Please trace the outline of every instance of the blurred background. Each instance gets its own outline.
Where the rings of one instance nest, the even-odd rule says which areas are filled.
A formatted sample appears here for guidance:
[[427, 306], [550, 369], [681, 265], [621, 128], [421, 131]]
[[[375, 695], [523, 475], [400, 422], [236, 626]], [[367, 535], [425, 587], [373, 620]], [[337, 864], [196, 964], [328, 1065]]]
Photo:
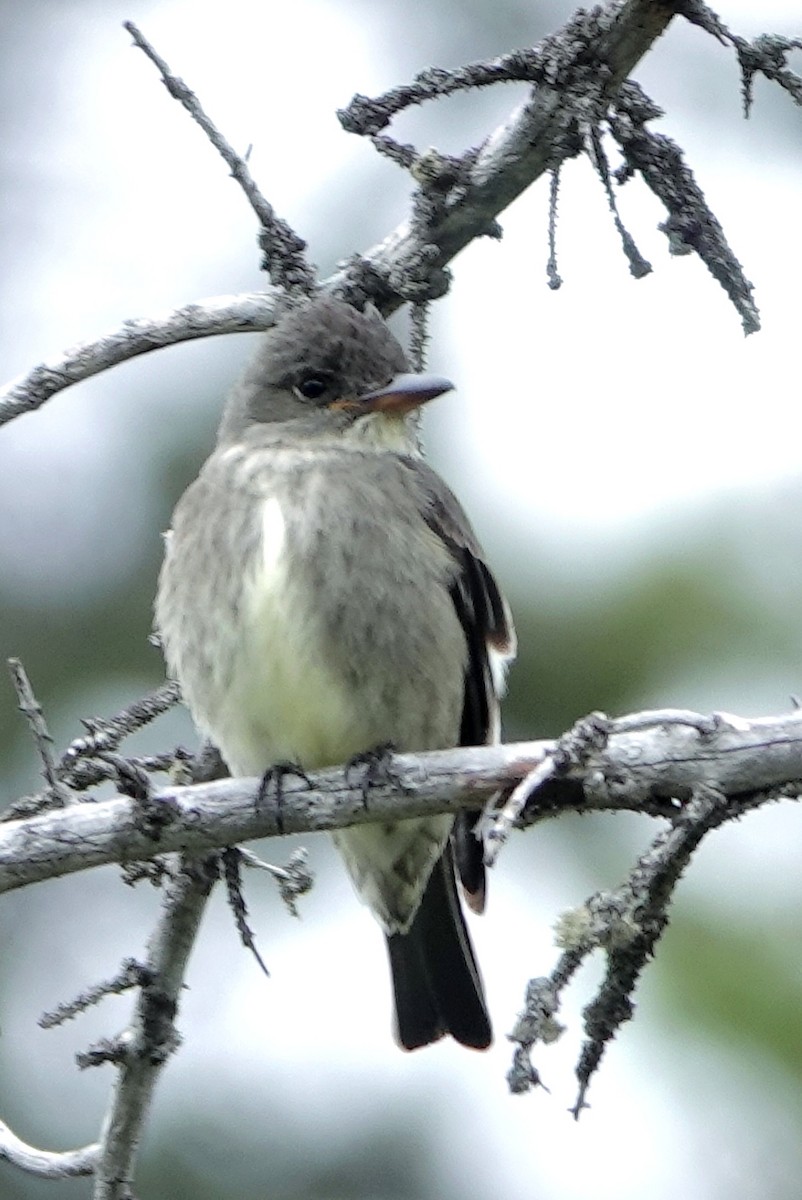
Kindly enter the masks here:
[[[506, 738], [554, 736], [592, 708], [614, 714], [667, 704], [753, 715], [783, 711], [802, 689], [802, 447], [798, 412], [802, 114], [780, 90], [759, 79], [752, 119], [744, 123], [734, 55], [677, 19], [634, 75], [669, 115], [653, 127], [679, 141], [755, 290], [764, 330], [746, 340], [726, 296], [695, 258], [671, 259], [657, 225], [664, 213], [638, 181], [619, 194], [623, 220], [656, 270], [640, 283], [630, 278], [600, 185], [586, 160], [565, 165], [558, 226], [562, 291], [545, 287], [547, 184], [541, 181], [503, 216], [504, 241], [475, 243], [454, 263], [454, 288], [433, 314], [430, 366], [459, 385], [426, 413], [429, 458], [463, 498], [515, 610], [521, 646], [506, 710]], [[252, 923], [271, 978], [241, 949], [223, 901], [213, 898], [193, 960], [179, 1023], [186, 1041], [162, 1078], [145, 1140], [138, 1192], [143, 1198], [365, 1200], [587, 1200], [797, 1200], [802, 1168], [802, 890], [800, 814], [790, 805], [753, 814], [705, 843], [680, 888], [671, 925], [638, 993], [638, 1014], [609, 1049], [579, 1124], [570, 1118], [581, 1015], [601, 968], [591, 963], [569, 994], [564, 1038], [536, 1058], [549, 1092], [511, 1098], [504, 1083], [510, 1030], [529, 977], [551, 970], [553, 920], [597, 888], [616, 886], [657, 828], [634, 817], [565, 819], [516, 839], [494, 872], [488, 914], [473, 927], [497, 1032], [496, 1046], [483, 1057], [446, 1044], [406, 1057], [391, 1042], [389, 982], [381, 938], [324, 838], [307, 839], [318, 883], [293, 922], [262, 875], [247, 881]], [[405, 216], [409, 191], [404, 174], [340, 128], [334, 113], [356, 91], [376, 93], [433, 64], [452, 66], [538, 41], [571, 15], [571, 2], [298, 0], [293, 5], [197, 0], [4, 0], [0, 5], [0, 377], [7, 379], [71, 344], [204, 296], [259, 288], [254, 219], [223, 165], [120, 26], [134, 18], [240, 151], [252, 144], [251, 167], [268, 198], [307, 240], [321, 273], [382, 237]], [[252, 349], [253, 334], [188, 344], [136, 360], [70, 390], [0, 432], [0, 652], [22, 657], [60, 746], [81, 732], [80, 717], [114, 712], [163, 678], [159, 655], [147, 642], [163, 531], [175, 501], [209, 450], [223, 394]], [[0, 1114], [24, 1139], [56, 1149], [95, 1139], [111, 1081], [111, 1069], [78, 1074], [74, 1051], [124, 1026], [131, 1001], [122, 997], [55, 1032], [37, 1029], [38, 1014], [115, 972], [122, 957], [141, 954], [160, 896], [105, 869], [5, 896], [0, 907]], [[456, 152], [481, 140], [524, 94], [512, 86], [422, 107], [397, 123], [400, 138]], [[3, 804], [39, 787], [39, 765], [8, 684], [0, 687]], [[802, 33], [792, 0], [722, 0], [721, 17], [739, 34]], [[88, 1196], [88, 1182], [35, 1183], [0, 1165], [2, 1197]], [[174, 713], [134, 743], [139, 749], [194, 743], [188, 721]], [[289, 844], [256, 847], [275, 862], [287, 859]]]

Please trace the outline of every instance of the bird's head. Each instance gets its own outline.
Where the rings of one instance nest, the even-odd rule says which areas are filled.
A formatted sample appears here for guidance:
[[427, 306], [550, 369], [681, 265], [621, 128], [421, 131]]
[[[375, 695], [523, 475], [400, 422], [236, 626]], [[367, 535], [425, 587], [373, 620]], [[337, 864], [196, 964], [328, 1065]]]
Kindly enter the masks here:
[[250, 426], [295, 423], [309, 435], [344, 432], [367, 419], [398, 424], [408, 413], [454, 387], [450, 381], [434, 375], [411, 373], [404, 351], [376, 309], [371, 306], [362, 313], [340, 299], [322, 295], [286, 313], [264, 338], [263, 346], [229, 397], [220, 431], [220, 441], [236, 439]]

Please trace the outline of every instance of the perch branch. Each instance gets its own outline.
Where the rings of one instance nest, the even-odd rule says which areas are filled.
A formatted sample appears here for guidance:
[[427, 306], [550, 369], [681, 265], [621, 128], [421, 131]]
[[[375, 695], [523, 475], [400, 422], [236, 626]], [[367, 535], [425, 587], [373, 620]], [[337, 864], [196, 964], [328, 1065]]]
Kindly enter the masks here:
[[[227, 779], [186, 787], [168, 787], [151, 792], [145, 804], [124, 796], [93, 804], [80, 803], [0, 826], [0, 892], [106, 863], [142, 861], [174, 850], [197, 854], [256, 838], [336, 829], [360, 823], [394, 820], [470, 809], [515, 786], [558, 750], [560, 743], [543, 741], [394, 756], [393, 773], [399, 783], [371, 785], [366, 806], [362, 789], [341, 769], [319, 771], [306, 780], [287, 777], [280, 802], [260, 800], [260, 779]], [[658, 713], [656, 724], [649, 725], [646, 714], [638, 714], [636, 729], [613, 730], [601, 748], [590, 748], [540, 787], [519, 817], [527, 826], [566, 811], [632, 811], [673, 820], [697, 787], [704, 784], [722, 795], [713, 823], [733, 818], [772, 799], [772, 788], [793, 795], [802, 775], [802, 711], [785, 716], [752, 720], [720, 715], [688, 724], [688, 714]]]

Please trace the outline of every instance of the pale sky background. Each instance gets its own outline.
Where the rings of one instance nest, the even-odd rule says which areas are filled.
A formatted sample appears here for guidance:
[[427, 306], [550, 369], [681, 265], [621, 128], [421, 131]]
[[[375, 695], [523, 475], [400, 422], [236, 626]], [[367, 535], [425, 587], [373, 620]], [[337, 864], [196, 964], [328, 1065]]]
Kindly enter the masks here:
[[[752, 120], [742, 122], [735, 57], [701, 32], [677, 22], [634, 75], [670, 115], [653, 126], [678, 141], [755, 288], [764, 331], [747, 339], [723, 291], [694, 257], [671, 259], [656, 225], [664, 214], [637, 181], [622, 191], [620, 213], [655, 272], [640, 283], [630, 278], [600, 187], [586, 161], [566, 164], [559, 230], [560, 293], [545, 283], [547, 187], [542, 181], [502, 216], [504, 241], [475, 243], [454, 265], [454, 288], [434, 314], [430, 366], [459, 385], [428, 414], [432, 457], [459, 488], [486, 543], [501, 529], [495, 561], [526, 576], [549, 569], [591, 589], [706, 500], [737, 530], [744, 497], [774, 505], [802, 476], [798, 364], [802, 139], [787, 140], [788, 97], [759, 81]], [[11, 36], [0, 81], [9, 176], [0, 231], [0, 377], [8, 378], [72, 343], [198, 298], [259, 287], [254, 221], [227, 171], [119, 25], [134, 18], [237, 148], [253, 145], [251, 168], [273, 205], [306, 237], [321, 268], [378, 240], [406, 214], [403, 173], [340, 128], [333, 113], [356, 91], [376, 94], [434, 61], [449, 66], [536, 40], [567, 16], [516, 10], [503, 28], [460, 32], [460, 5], [448, 41], [424, 4], [153, 0], [38, 5], [30, 22], [8, 1], [0, 9]], [[523, 992], [521, 949], [533, 972], [550, 969], [552, 920], [584, 896], [582, 879], [549, 828], [538, 833], [536, 902], [514, 871], [496, 873], [489, 917], [473, 926], [499, 1036], [491, 1053], [478, 1057], [446, 1043], [420, 1055], [401, 1056], [389, 1039], [389, 985], [379, 935], [350, 895], [345, 873], [332, 871], [304, 904], [301, 926], [284, 919], [269, 899], [269, 983], [240, 949], [219, 896], [196, 950], [181, 1025], [187, 1041], [161, 1082], [151, 1132], [175, 1105], [224, 1091], [233, 1139], [264, 1105], [279, 1103], [292, 1134], [312, 1123], [316, 1140], [333, 1145], [398, 1100], [443, 1124], [438, 1170], [470, 1199], [615, 1200], [742, 1200], [788, 1184], [773, 1175], [797, 1155], [799, 1102], [782, 1076], [756, 1082], [743, 1061], [672, 1025], [646, 977], [638, 998], [642, 1013], [610, 1049], [579, 1125], [570, 1120], [579, 1013], [590, 983], [568, 1003], [569, 1036], [538, 1059], [551, 1093], [511, 1099], [504, 1083], [510, 1028]], [[147, 503], [154, 477], [153, 430], [163, 423], [197, 421], [193, 389], [217, 381], [221, 396], [249, 351], [242, 337], [194, 344], [135, 361], [66, 393], [0, 433], [0, 578], [43, 615], [67, 592], [81, 593], [82, 563], [119, 573], [136, 540], [157, 538]], [[158, 895], [122, 890], [113, 874], [100, 872], [90, 902], [80, 877], [9, 898], [27, 933], [47, 948], [49, 978], [17, 942], [18, 987], [3, 1027], [27, 1038], [5, 1052], [36, 1084], [29, 1101], [34, 1128], [45, 1091], [52, 1106], [40, 1138], [52, 1145], [92, 1139], [111, 1074], [75, 1074], [70, 1054], [125, 1020], [124, 1000], [56, 1033], [31, 1032], [33, 1013], [114, 972], [119, 956], [137, 952]], [[737, 906], [731, 875], [764, 868], [798, 877], [795, 848], [775, 814], [762, 813], [721, 836], [703, 885]], [[475, 98], [424, 108], [400, 124], [401, 136], [453, 151], [479, 139], [512, 108], [521, 91], [503, 87]], [[737, 33], [799, 33], [797, 4], [723, 0], [720, 15]], [[737, 698], [780, 708], [793, 685], [759, 676]], [[721, 678], [707, 681], [688, 702], [734, 706]], [[225, 1167], [211, 1138], [193, 1147], [213, 1177]], [[770, 919], [774, 898], [749, 894], [749, 920]], [[315, 250], [342, 223], [342, 240], [329, 262]], [[636, 824], [623, 833], [622, 864], [643, 833]], [[81, 924], [54, 926], [53, 903]], [[56, 727], [74, 734], [75, 712], [57, 715]], [[684, 893], [691, 904], [698, 877], [691, 871]], [[107, 709], [97, 695], [78, 712]]]

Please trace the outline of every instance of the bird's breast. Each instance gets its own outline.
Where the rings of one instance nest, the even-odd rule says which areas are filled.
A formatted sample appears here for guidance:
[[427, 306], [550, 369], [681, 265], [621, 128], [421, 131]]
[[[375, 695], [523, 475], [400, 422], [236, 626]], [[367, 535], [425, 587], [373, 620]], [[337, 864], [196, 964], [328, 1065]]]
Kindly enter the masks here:
[[[309, 769], [338, 764], [385, 741], [410, 751], [453, 746], [459, 735], [467, 644], [448, 590], [453, 563], [445, 546], [432, 534], [388, 454], [269, 453], [246, 459], [229, 449], [211, 463], [196, 492], [178, 506], [156, 611], [168, 658], [197, 723], [219, 748], [234, 774], [260, 774], [276, 761], [295, 761]], [[199, 520], [197, 507], [203, 506], [207, 519]]]
[[292, 522], [286, 519], [280, 498], [272, 495], [261, 502], [259, 549], [244, 573], [231, 666], [224, 694], [220, 699], [212, 731], [228, 764], [238, 774], [259, 774], [278, 761], [295, 761], [310, 769], [340, 762], [363, 749], [359, 699], [332, 661], [332, 646], [327, 643], [320, 596], [310, 592], [297, 547], [293, 545]]

